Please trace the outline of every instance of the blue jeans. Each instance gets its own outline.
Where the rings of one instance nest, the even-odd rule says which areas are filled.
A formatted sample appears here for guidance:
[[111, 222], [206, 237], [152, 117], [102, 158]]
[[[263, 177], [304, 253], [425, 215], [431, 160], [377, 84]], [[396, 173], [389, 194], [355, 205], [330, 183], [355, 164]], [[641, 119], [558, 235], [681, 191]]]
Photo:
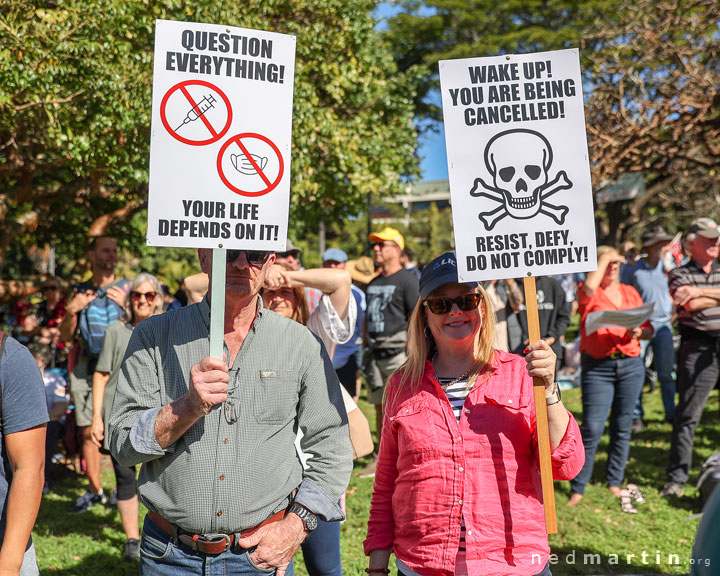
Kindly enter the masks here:
[[[660, 385], [666, 420], [673, 422], [675, 414], [675, 402], [676, 384], [674, 372], [675, 356], [673, 341], [673, 331], [672, 326], [669, 322], [654, 326], [654, 337], [650, 340], [640, 340], [642, 350], [641, 357], [645, 357], [648, 348], [652, 345], [654, 356], [654, 363]], [[633, 419], [643, 418], [644, 414], [642, 403], [642, 388], [633, 413]]]
[[328, 522], [318, 519], [318, 527], [302, 542], [302, 549], [306, 567], [310, 576], [343, 576], [340, 549], [340, 522]]
[[[144, 522], [140, 550], [141, 554], [139, 576], [180, 576], [188, 575], [211, 576], [225, 576], [229, 574], [244, 576], [252, 576], [274, 574], [276, 570], [265, 570], [256, 567], [249, 558], [250, 551], [241, 549], [237, 551], [228, 550], [220, 554], [210, 555], [196, 552], [181, 544], [174, 544], [171, 537], [153, 523], [146, 514]], [[287, 576], [294, 576], [293, 565], [291, 561], [286, 572]]]
[[610, 412], [610, 441], [606, 477], [609, 486], [620, 486], [623, 480], [630, 447], [633, 408], [644, 381], [645, 368], [640, 356], [614, 360], [609, 358], [596, 359], [584, 353], [581, 360], [582, 378], [582, 394], [583, 412], [581, 429], [585, 451], [585, 463], [579, 474], [571, 482], [572, 493], [584, 494], [584, 490], [592, 475], [596, 452]]

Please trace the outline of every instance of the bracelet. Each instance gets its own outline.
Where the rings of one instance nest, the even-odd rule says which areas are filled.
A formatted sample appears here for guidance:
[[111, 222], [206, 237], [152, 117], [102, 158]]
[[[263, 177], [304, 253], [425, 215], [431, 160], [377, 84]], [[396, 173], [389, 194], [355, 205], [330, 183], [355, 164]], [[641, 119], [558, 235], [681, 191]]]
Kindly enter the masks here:
[[390, 574], [390, 569], [386, 568], [377, 568], [375, 569], [367, 568], [366, 567], [365, 572], [369, 574], [373, 573]]

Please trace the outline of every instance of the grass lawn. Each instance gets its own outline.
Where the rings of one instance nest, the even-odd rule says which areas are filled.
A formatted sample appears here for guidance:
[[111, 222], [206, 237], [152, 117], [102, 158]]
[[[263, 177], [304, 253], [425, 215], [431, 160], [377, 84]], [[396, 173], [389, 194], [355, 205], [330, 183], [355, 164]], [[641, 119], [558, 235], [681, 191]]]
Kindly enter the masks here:
[[[684, 574], [689, 572], [692, 546], [699, 519], [691, 517], [699, 508], [690, 498], [668, 501], [659, 498], [658, 493], [664, 482], [672, 426], [664, 423], [659, 388], [645, 395], [647, 429], [634, 436], [626, 476], [627, 481], [638, 484], [648, 499], [636, 515], [621, 513], [619, 502], [604, 486], [604, 468], [606, 461], [607, 435], [603, 437], [598, 453], [593, 479], [580, 506], [570, 509], [565, 506], [569, 496], [569, 482], [556, 482], [556, 493], [559, 534], [550, 536], [550, 544], [557, 561], [552, 567], [554, 575], [611, 574]], [[34, 535], [41, 574], [78, 576], [136, 575], [138, 566], [122, 563], [121, 554], [124, 537], [117, 512], [97, 506], [88, 513], [70, 516], [67, 512], [77, 496], [85, 490], [86, 480], [68, 477], [57, 484], [55, 493], [44, 497]], [[348, 521], [342, 525], [342, 550], [345, 574], [363, 576], [367, 563], [362, 550], [373, 483], [372, 479], [360, 479], [353, 475], [347, 494]], [[720, 445], [719, 392], [713, 391], [696, 437], [693, 470], [686, 492], [686, 497], [693, 497], [700, 464]], [[563, 399], [570, 410], [580, 415], [580, 389], [564, 392]], [[104, 472], [103, 482], [107, 492], [115, 482], [109, 469]], [[374, 428], [373, 408], [361, 400], [361, 404]], [[299, 574], [306, 575], [299, 553], [295, 567]], [[356, 472], [366, 463], [365, 459], [355, 463]]]

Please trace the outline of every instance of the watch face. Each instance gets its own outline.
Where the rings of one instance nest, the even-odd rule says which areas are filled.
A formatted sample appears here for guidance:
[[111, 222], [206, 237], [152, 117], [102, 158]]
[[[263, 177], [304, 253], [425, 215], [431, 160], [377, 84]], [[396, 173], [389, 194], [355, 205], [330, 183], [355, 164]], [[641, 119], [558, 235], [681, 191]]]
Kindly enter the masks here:
[[313, 531], [317, 528], [318, 524], [318, 522], [317, 517], [313, 514], [309, 514], [304, 519], [307, 529], [312, 532]]

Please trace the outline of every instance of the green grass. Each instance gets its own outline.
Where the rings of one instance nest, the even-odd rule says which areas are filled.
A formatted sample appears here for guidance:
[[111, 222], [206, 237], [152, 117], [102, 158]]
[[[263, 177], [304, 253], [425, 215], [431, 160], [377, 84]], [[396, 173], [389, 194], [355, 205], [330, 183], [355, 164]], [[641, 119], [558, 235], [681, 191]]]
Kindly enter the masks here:
[[[555, 484], [559, 534], [550, 536], [550, 545], [558, 560], [551, 570], [556, 575], [609, 574], [681, 574], [689, 572], [692, 546], [699, 520], [689, 517], [698, 511], [697, 505], [689, 499], [669, 501], [659, 498], [658, 492], [664, 483], [671, 427], [663, 422], [660, 394], [658, 388], [651, 394], [645, 393], [647, 428], [634, 437], [625, 479], [640, 485], [648, 500], [636, 516], [622, 513], [618, 502], [604, 486], [604, 467], [606, 462], [607, 436], [603, 437], [598, 453], [593, 479], [580, 506], [571, 509], [566, 507], [569, 494], [569, 482], [559, 482]], [[85, 490], [86, 480], [70, 477], [59, 483], [54, 494], [44, 497], [34, 535], [41, 574], [87, 576], [129, 575], [137, 573], [137, 567], [120, 561], [124, 537], [117, 512], [98, 506], [86, 514], [70, 516], [67, 512], [78, 495]], [[342, 551], [345, 574], [363, 576], [367, 563], [362, 551], [372, 490], [373, 479], [359, 479], [354, 473], [347, 494], [348, 519], [342, 526]], [[716, 390], [711, 396], [696, 437], [692, 474], [685, 494], [692, 498], [700, 465], [720, 444], [720, 424], [717, 417], [719, 398]], [[580, 391], [576, 389], [563, 393], [565, 404], [576, 414], [580, 414]], [[582, 562], [586, 554], [598, 554], [601, 564], [589, 565]], [[114, 483], [111, 470], [104, 470], [103, 482], [107, 491]], [[362, 400], [361, 405], [374, 428], [374, 409]], [[306, 573], [299, 554], [296, 558], [296, 571], [302, 575]], [[668, 564], [668, 554], [677, 554], [679, 565]], [[367, 462], [367, 458], [355, 463], [355, 473]], [[643, 564], [642, 551], [647, 554]], [[659, 551], [660, 563], [655, 561]]]

